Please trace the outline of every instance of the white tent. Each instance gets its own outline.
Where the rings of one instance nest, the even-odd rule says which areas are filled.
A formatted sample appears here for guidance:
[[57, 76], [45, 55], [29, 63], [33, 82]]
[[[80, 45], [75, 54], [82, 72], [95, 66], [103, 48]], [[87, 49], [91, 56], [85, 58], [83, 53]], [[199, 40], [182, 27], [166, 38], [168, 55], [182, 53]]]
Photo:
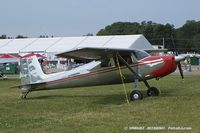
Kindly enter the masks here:
[[152, 46], [148, 41], [143, 35], [118, 35], [114, 36], [93, 36], [73, 37], [66, 37], [46, 38], [36, 38], [16, 39], [1, 39], [0, 42], [0, 54], [7, 54], [5, 53], [14, 54], [23, 53], [34, 52], [47, 53], [52, 53], [54, 54], [62, 52], [81, 47], [96, 47], [117, 48], [131, 49], [150, 50], [155, 50]]
[[55, 44], [50, 47], [47, 48], [46, 51], [47, 52], [53, 53], [62, 52], [66, 50], [68, 50], [72, 49], [79, 44], [84, 41], [86, 37], [62, 37], [64, 38], [59, 38], [59, 41]]
[[0, 39], [0, 50], [10, 42], [14, 40], [11, 39]]
[[5, 44], [4, 45], [3, 43], [1, 48], [1, 40], [0, 43], [0, 53], [3, 54], [17, 54], [21, 51], [19, 50], [26, 48], [26, 46], [30, 45], [32, 43], [37, 39], [35, 38], [30, 38], [28, 39], [2, 39], [2, 41], [5, 40], [9, 40], [9, 42]]

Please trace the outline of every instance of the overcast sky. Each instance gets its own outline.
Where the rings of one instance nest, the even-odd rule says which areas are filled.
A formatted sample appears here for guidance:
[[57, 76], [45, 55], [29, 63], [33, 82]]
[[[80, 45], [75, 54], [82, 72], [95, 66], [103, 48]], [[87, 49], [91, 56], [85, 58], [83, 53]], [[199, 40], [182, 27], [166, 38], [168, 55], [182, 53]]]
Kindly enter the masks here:
[[16, 35], [20, 34], [31, 37], [39, 37], [39, 35], [69, 36], [79, 36], [84, 35], [88, 33], [92, 33], [95, 35], [98, 31], [106, 26], [118, 21], [127, 22], [140, 22], [144, 20], [148, 21], [150, 20], [154, 22], [165, 24], [167, 23], [174, 24], [176, 28], [181, 26], [188, 20], [200, 20], [200, 0], [0, 0], [0, 35], [4, 34], [15, 37]]

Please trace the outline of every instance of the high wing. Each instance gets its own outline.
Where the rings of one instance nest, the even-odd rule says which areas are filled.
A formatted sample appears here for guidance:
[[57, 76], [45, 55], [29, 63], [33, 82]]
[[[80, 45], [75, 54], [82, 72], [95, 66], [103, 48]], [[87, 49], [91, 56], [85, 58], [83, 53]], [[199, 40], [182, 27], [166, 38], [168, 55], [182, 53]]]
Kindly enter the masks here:
[[[78, 59], [86, 59], [97, 60], [99, 59], [111, 57], [117, 55], [115, 54], [120, 54], [121, 56], [126, 55], [130, 53], [136, 52], [137, 51], [141, 51], [139, 50], [123, 49], [118, 49], [114, 48], [116, 49], [110, 48], [90, 48], [92, 47], [88, 48], [87, 47], [85, 48], [79, 48], [64, 52], [57, 54], [57, 56], [62, 57]], [[142, 52], [144, 52], [143, 50]]]

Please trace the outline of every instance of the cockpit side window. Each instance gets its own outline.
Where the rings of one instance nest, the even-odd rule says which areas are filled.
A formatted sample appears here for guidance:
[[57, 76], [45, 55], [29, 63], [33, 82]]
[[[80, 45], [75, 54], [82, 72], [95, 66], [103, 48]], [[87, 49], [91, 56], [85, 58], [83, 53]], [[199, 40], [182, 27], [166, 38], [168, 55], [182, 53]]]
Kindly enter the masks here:
[[132, 62], [133, 64], [132, 59], [130, 54], [126, 55], [123, 55], [122, 57], [128, 64], [132, 64]]
[[102, 59], [101, 62], [101, 67], [109, 67], [109, 60], [110, 62], [109, 58], [104, 58], [106, 59]]
[[[130, 52], [129, 54], [123, 55], [120, 56], [129, 64], [132, 64], [133, 62]], [[120, 66], [124, 66], [125, 64], [119, 59], [118, 59]], [[117, 64], [117, 60], [116, 57], [114, 58], [115, 64]]]
[[[138, 61], [136, 60], [140, 60], [146, 57], [151, 56], [149, 54], [144, 51], [134, 51], [134, 52], [121, 55], [122, 58], [129, 64], [133, 64], [133, 63]], [[105, 58], [101, 60], [101, 67], [110, 67], [117, 66], [117, 61], [116, 57], [111, 57], [113, 58]], [[118, 59], [120, 66], [124, 66], [125, 64], [119, 59]]]
[[[101, 67], [112, 67], [117, 66], [117, 61], [116, 57], [111, 57], [113, 58], [106, 58], [101, 60]], [[127, 54], [125, 55], [121, 55], [121, 56], [128, 64], [132, 64], [133, 62], [131, 56], [131, 54]], [[119, 59], [118, 59], [120, 66], [124, 66], [125, 64]]]
[[111, 67], [116, 66], [115, 62], [113, 58], [105, 58], [101, 60], [101, 67]]

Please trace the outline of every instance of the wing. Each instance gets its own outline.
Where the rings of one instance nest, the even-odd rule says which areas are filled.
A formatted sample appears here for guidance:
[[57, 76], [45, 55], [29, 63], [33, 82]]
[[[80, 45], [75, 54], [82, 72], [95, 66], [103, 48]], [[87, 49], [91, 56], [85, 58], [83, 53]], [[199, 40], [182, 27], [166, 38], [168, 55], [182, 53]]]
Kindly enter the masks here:
[[62, 57], [78, 59], [89, 59], [94, 60], [110, 57], [117, 55], [115, 54], [117, 53], [123, 56], [124, 55], [128, 55], [126, 54], [132, 53], [136, 51], [139, 51], [137, 50], [124, 49], [120, 49], [104, 48], [80, 48], [76, 49], [73, 50], [69, 51], [68, 51], [61, 53], [57, 54], [57, 56]]

